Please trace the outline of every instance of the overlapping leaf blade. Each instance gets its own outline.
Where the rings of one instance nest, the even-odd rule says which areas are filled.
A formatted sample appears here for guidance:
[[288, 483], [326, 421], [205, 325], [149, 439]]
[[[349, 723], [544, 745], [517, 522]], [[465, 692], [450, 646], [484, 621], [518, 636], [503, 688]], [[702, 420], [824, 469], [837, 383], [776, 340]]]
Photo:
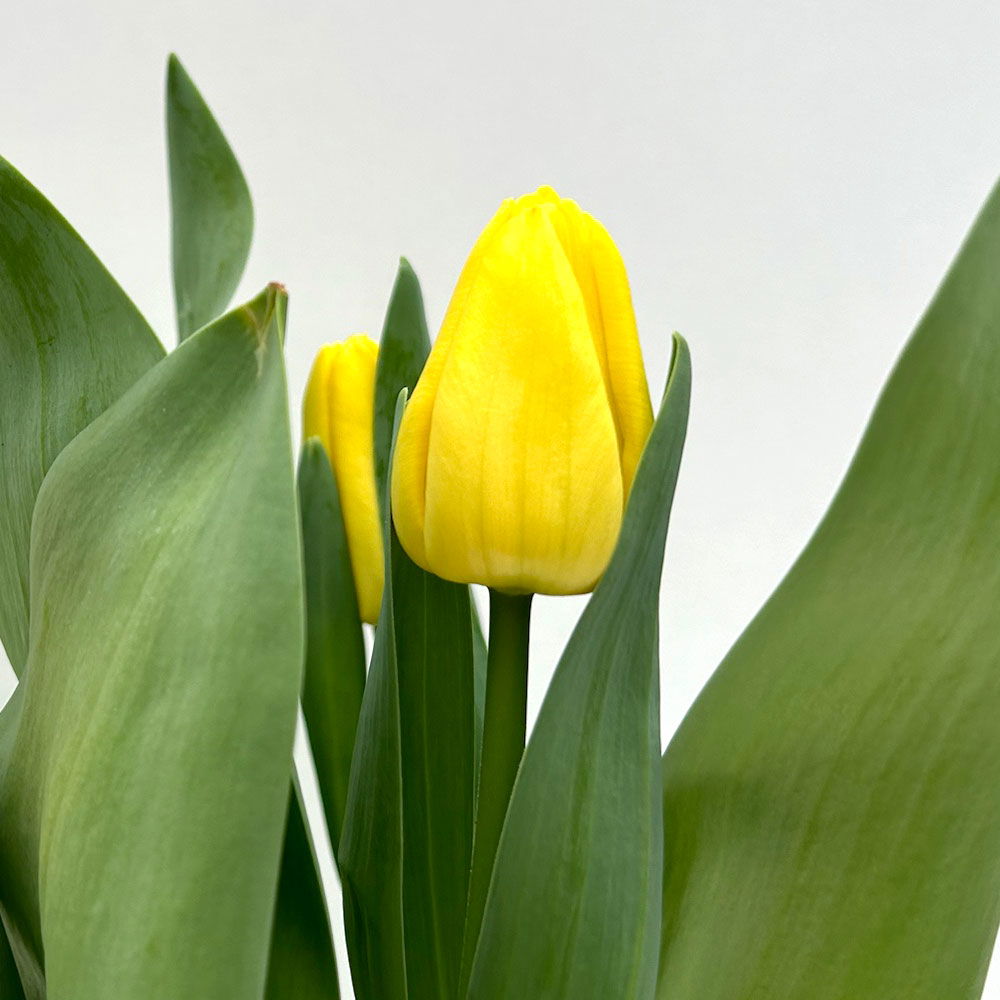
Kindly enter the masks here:
[[253, 209], [248, 187], [238, 162], [213, 115], [177, 57], [172, 55], [168, 61], [166, 114], [172, 219], [173, 278], [179, 337], [183, 339], [224, 312], [238, 286], [249, 253], [253, 229]]
[[302, 701], [326, 819], [333, 848], [337, 852], [344, 815], [354, 742], [366, 676], [365, 648], [345, 530], [335, 479], [325, 450], [317, 438], [304, 443], [300, 456], [298, 481], [303, 533], [307, 629], [305, 678]]
[[205, 330], [156, 367], [65, 449], [43, 484], [32, 525], [31, 622], [29, 665], [10, 710], [21, 712], [0, 785], [0, 876], [5, 923], [15, 929], [28, 1000], [39, 1000], [37, 975], [44, 966], [46, 1000], [105, 1000], [111, 983], [119, 1000], [196, 996], [221, 1000], [253, 1000], [263, 993], [289, 781], [292, 739], [302, 660], [302, 605], [298, 530], [279, 330], [283, 296], [273, 289]]
[[133, 304], [67, 222], [11, 165], [0, 159], [0, 511], [0, 636], [15, 671], [21, 672], [27, 653], [28, 619], [28, 556], [31, 519], [37, 493], [44, 475], [64, 446], [164, 355], [162, 347]]
[[[407, 1000], [403, 905], [403, 805], [399, 691], [393, 609], [393, 586], [385, 586], [358, 726], [339, 854], [340, 869], [343, 883], [345, 923], [356, 1000]], [[385, 580], [392, 580], [392, 548], [386, 547]], [[384, 530], [391, 531], [387, 495], [383, 492]], [[404, 402], [400, 398], [393, 426], [397, 424]]]
[[[401, 548], [389, 524], [386, 539], [391, 549], [391, 576], [400, 721], [404, 863], [403, 892], [408, 989], [413, 1000], [449, 1000], [456, 997], [468, 887], [476, 781], [477, 740], [473, 614], [468, 587], [447, 582], [417, 567]], [[375, 404], [376, 475], [384, 492], [388, 490], [393, 404], [402, 387], [413, 390], [430, 349], [419, 283], [405, 258], [400, 264], [380, 342]]]
[[404, 387], [412, 394], [430, 350], [430, 343], [419, 281], [408, 260], [401, 258], [391, 294], [379, 343], [374, 409], [374, 447], [377, 493], [380, 498], [386, 495], [389, 482], [394, 414], [399, 393]]
[[[167, 89], [167, 130], [171, 196], [173, 273], [178, 323], [181, 340], [218, 315], [228, 304], [243, 272], [252, 239], [253, 211], [248, 187], [230, 146], [194, 84], [175, 55], [168, 60]], [[282, 857], [272, 951], [268, 975], [268, 1000], [285, 997], [337, 995], [336, 965], [319, 872], [297, 790], [292, 791]], [[305, 547], [305, 579], [308, 622], [305, 689], [307, 708], [315, 702], [307, 696], [326, 676], [316, 668], [316, 632], [326, 608], [311, 608], [310, 596], [315, 597], [316, 565], [324, 562], [323, 538], [308, 538]], [[324, 732], [335, 758], [346, 740], [353, 740], [353, 723]], [[327, 775], [321, 766], [326, 758], [317, 759], [321, 779]]]
[[573, 1000], [647, 998], [654, 989], [658, 946], [662, 834], [659, 784], [658, 595], [668, 521], [685, 436], [690, 389], [690, 363], [686, 345], [678, 336], [668, 387], [633, 485], [615, 555], [566, 647], [539, 715], [516, 781], [498, 852], [469, 987], [469, 1000], [521, 1000], [526, 997]]
[[971, 1000], [979, 998], [997, 925], [1000, 884], [1000, 691], [1000, 391], [1000, 191], [995, 190], [888, 383], [843, 485], [805, 552], [714, 675], [669, 747], [663, 764], [666, 880], [659, 996], [664, 1000], [729, 1000], [733, 997], [809, 1000]]
[[0, 1000], [24, 1000], [24, 994], [11, 949], [5, 933], [0, 926]]
[[307, 825], [301, 792], [296, 780], [291, 791], [282, 854], [274, 927], [271, 944], [265, 1000], [339, 1000], [339, 991], [336, 964], [326, 903], [317, 874], [317, 862], [313, 842]]

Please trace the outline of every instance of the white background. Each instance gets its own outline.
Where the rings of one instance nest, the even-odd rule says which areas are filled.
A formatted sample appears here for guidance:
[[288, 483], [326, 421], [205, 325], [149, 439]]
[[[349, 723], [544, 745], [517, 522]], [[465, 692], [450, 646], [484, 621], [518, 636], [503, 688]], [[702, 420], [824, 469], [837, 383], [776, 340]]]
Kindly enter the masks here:
[[[0, 54], [0, 151], [48, 195], [90, 242], [167, 342], [173, 342], [161, 83], [167, 51], [177, 51], [220, 119], [247, 173], [257, 207], [257, 238], [241, 294], [250, 295], [269, 279], [284, 280], [291, 293], [290, 379], [298, 400], [312, 355], [322, 343], [360, 330], [378, 334], [399, 253], [410, 257], [423, 282], [432, 328], [437, 328], [465, 253], [501, 198], [549, 182], [606, 222], [628, 263], [654, 398], [663, 384], [672, 329], [683, 331], [692, 346], [696, 377], [691, 427], [667, 552], [662, 637], [665, 740], [707, 677], [805, 543], [840, 479], [882, 382], [1000, 169], [1000, 11], [993, 0], [900, 2], [785, 0], [610, 2], [596, 15], [577, 3], [364, 3], [179, 0], [157, 5], [117, 1], [17, 4], [5, 0]], [[532, 656], [534, 705], [581, 604], [577, 600], [538, 600]], [[1000, 973], [987, 995], [1000, 999]]]

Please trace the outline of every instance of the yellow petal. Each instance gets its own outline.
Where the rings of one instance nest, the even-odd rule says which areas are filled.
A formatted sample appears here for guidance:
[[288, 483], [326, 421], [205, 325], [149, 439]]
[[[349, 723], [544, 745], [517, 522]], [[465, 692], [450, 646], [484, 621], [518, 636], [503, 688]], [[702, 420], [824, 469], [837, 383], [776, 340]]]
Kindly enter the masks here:
[[508, 215], [478, 248], [469, 264], [475, 269], [448, 313], [453, 326], [439, 375], [427, 449], [424, 539], [427, 563], [441, 576], [465, 582], [479, 581], [502, 590], [573, 594], [591, 589], [608, 562], [620, 528], [623, 494], [616, 435], [584, 305], [575, 277], [544, 207], [535, 204]]
[[361, 618], [373, 624], [378, 618], [384, 579], [383, 554], [374, 467], [373, 415], [377, 344], [365, 335], [355, 335], [342, 343], [325, 346], [317, 355], [305, 394], [303, 415], [304, 435], [320, 437], [330, 459], [338, 489]]
[[569, 199], [561, 199], [550, 189], [540, 189], [539, 196], [544, 193], [556, 229], [585, 299], [588, 316], [616, 427], [626, 496], [631, 486], [637, 464], [653, 423], [653, 414], [626, 270], [619, 251], [604, 226]]
[[497, 230], [507, 221], [515, 206], [513, 198], [504, 201], [498, 211], [479, 237], [460, 275], [446, 316], [412, 395], [407, 404], [397, 436], [390, 488], [394, 524], [401, 544], [412, 560], [425, 569], [429, 569], [424, 541], [427, 458], [431, 421], [440, 380], [457, 324], [479, 269], [478, 263]]

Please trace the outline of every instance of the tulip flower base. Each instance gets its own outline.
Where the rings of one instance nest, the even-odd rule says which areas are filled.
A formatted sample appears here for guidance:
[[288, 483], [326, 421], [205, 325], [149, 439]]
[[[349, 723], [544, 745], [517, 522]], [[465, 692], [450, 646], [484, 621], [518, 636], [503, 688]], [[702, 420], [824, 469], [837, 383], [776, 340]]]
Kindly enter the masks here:
[[[179, 61], [170, 59], [166, 85], [177, 346], [168, 350], [77, 233], [13, 166], [0, 164], [0, 636], [19, 683], [0, 715], [0, 1000], [330, 1000], [349, 981], [358, 1000], [942, 1000], [979, 998], [998, 926], [1000, 843], [1000, 463], [1000, 192], [993, 193], [891, 376], [844, 482], [804, 553], [715, 673], [661, 757], [659, 619], [665, 543], [687, 426], [692, 367], [686, 342], [675, 334], [668, 381], [653, 415], [623, 261], [600, 223], [549, 188], [504, 203], [471, 251], [440, 332], [430, 338], [415, 269], [401, 261], [378, 343], [360, 335], [320, 351], [306, 390], [297, 470], [284, 362], [287, 292], [276, 283], [231, 310], [250, 248], [254, 215], [247, 182], [225, 136]], [[529, 733], [525, 710], [532, 593], [590, 593]], [[310, 823], [291, 752], [301, 706], [329, 840]], [[332, 848], [345, 905], [331, 920], [319, 859]], [[490, 587], [490, 621], [483, 627], [469, 585]], [[336, 968], [333, 927], [343, 921], [350, 968]]]

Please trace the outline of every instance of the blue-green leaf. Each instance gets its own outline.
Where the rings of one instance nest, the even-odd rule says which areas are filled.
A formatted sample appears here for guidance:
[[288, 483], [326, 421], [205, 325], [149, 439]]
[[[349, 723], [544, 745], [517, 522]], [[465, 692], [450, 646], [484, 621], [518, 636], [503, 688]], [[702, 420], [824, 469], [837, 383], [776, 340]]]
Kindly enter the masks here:
[[253, 211], [249, 190], [237, 160], [214, 117], [178, 58], [172, 54], [168, 60], [166, 111], [172, 222], [172, 252], [174, 289], [179, 337], [183, 339], [224, 312], [237, 288], [249, 254], [253, 229]]
[[[470, 867], [476, 779], [477, 741], [473, 610], [468, 587], [444, 581], [416, 566], [403, 551], [388, 521], [386, 539], [390, 550], [393, 623], [400, 720], [402, 815], [404, 855], [402, 884], [408, 993], [415, 1000], [452, 1000], [457, 994]], [[384, 495], [388, 496], [389, 458], [393, 413], [389, 406], [403, 388], [414, 388], [429, 350], [419, 283], [407, 261], [401, 261], [380, 342], [375, 401], [376, 470]]]
[[499, 847], [469, 985], [469, 1000], [609, 1000], [646, 1000], [653, 991], [656, 976], [661, 890], [662, 821], [659, 782], [659, 703], [658, 636], [659, 590], [666, 533], [686, 429], [690, 389], [690, 362], [685, 342], [677, 336], [671, 373], [660, 411], [636, 473], [616, 551], [563, 653], [518, 772]]
[[144, 377], [62, 451], [42, 485], [33, 520], [31, 554], [31, 629], [27, 671], [7, 712], [19, 713], [0, 767], [0, 897], [29, 1000], [62, 1000], [142, 1000], [195, 996], [212, 1000], [252, 1000], [264, 991], [281, 844], [288, 801], [292, 744], [303, 654], [299, 537], [280, 333], [284, 297], [273, 288], [193, 337]]
[[374, 417], [374, 446], [377, 495], [383, 497], [388, 489], [394, 413], [399, 392], [403, 387], [412, 393], [430, 350], [430, 345], [420, 284], [410, 263], [402, 257], [392, 291], [380, 339], [375, 388]]
[[[345, 922], [356, 1000], [407, 1000], [403, 905], [403, 858], [402, 769], [399, 692], [393, 610], [393, 586], [385, 586], [367, 683], [360, 713], [339, 854], [344, 897]], [[392, 548], [385, 547], [385, 580], [392, 580]], [[390, 531], [387, 494], [382, 493], [384, 530]], [[396, 427], [405, 401], [401, 394], [394, 421]]]
[[356, 730], [365, 683], [366, 669], [365, 647], [347, 541], [335, 479], [325, 450], [317, 438], [305, 442], [299, 460], [298, 481], [303, 537], [307, 628], [305, 677], [302, 702], [328, 829], [336, 854], [343, 821]]
[[0, 159], [0, 512], [0, 636], [14, 670], [20, 673], [27, 655], [30, 527], [35, 501], [42, 479], [64, 446], [163, 356], [163, 349], [133, 304], [67, 222], [11, 165]]

